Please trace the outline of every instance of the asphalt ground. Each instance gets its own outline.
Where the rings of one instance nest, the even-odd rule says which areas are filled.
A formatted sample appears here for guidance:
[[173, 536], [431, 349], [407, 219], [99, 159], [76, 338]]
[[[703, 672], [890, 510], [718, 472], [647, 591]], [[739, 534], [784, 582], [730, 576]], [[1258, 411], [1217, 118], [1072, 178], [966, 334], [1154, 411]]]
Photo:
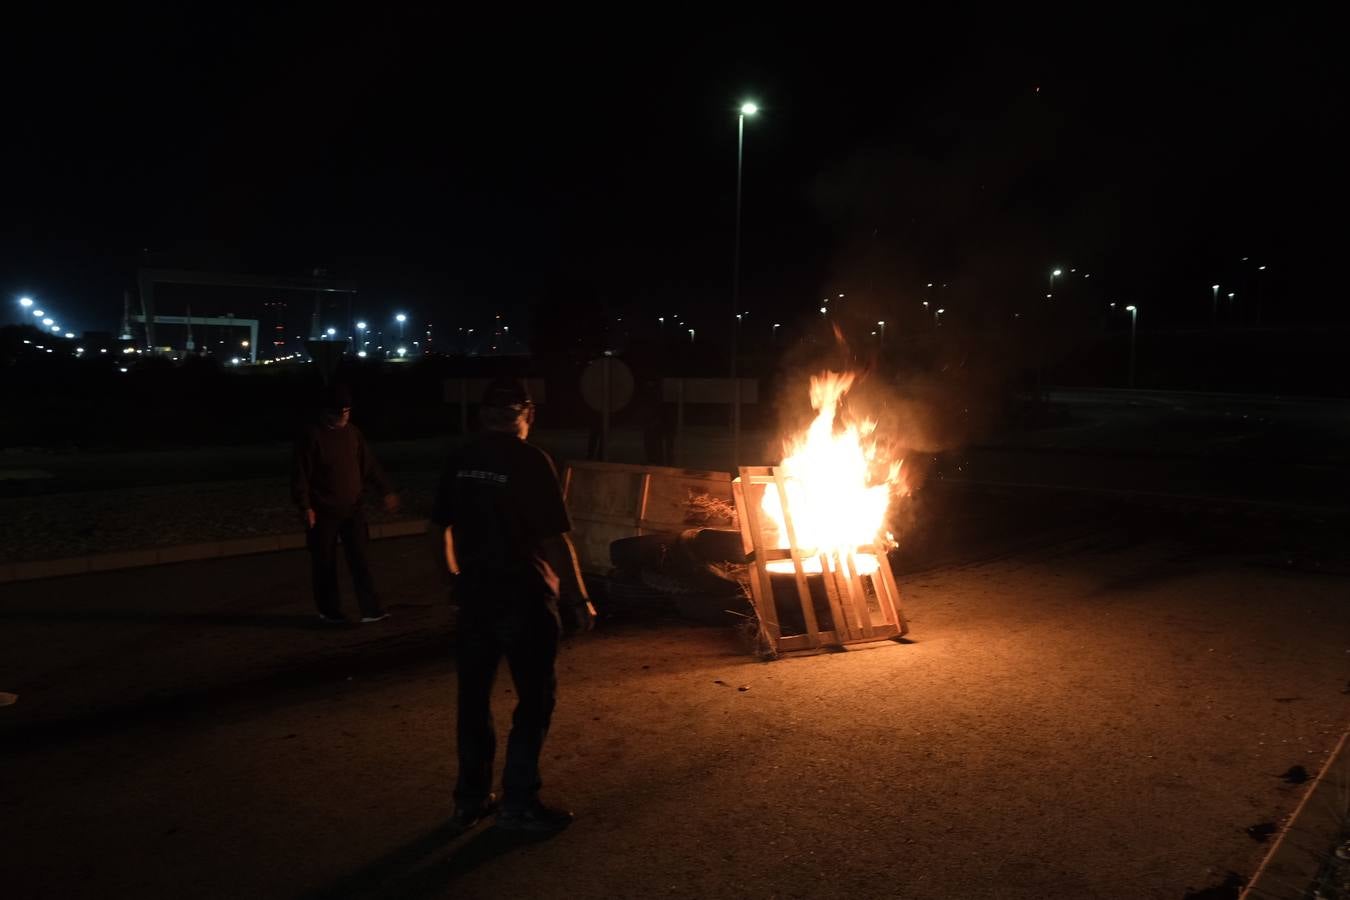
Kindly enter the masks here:
[[[19, 695], [0, 715], [0, 803], [5, 829], [7, 895], [19, 897], [849, 897], [1160, 898], [1233, 896], [1307, 786], [1296, 769], [1315, 774], [1350, 719], [1350, 583], [1336, 563], [1343, 522], [1080, 493], [949, 487], [924, 493], [897, 565], [913, 642], [757, 663], [731, 627], [697, 627], [653, 608], [610, 607], [596, 634], [567, 644], [560, 661], [561, 699], [545, 757], [546, 793], [578, 812], [574, 826], [551, 840], [522, 843], [488, 827], [454, 839], [445, 829], [453, 771], [453, 614], [416, 538], [373, 544], [377, 575], [395, 616], [382, 624], [319, 629], [311, 616], [303, 554], [281, 553], [7, 585], [0, 596], [0, 689]], [[506, 677], [495, 699], [501, 728], [511, 703]]]

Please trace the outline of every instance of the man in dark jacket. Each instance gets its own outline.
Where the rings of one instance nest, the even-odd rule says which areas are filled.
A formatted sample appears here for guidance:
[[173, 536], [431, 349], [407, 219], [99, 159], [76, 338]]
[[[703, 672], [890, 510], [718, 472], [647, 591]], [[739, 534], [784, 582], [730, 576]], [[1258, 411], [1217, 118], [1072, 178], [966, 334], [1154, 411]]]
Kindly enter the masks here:
[[359, 429], [351, 421], [351, 398], [346, 386], [337, 385], [325, 394], [318, 422], [305, 428], [295, 446], [291, 492], [307, 531], [307, 544], [312, 562], [314, 596], [320, 619], [328, 623], [344, 623], [340, 603], [337, 572], [337, 543], [340, 536], [360, 608], [362, 622], [377, 622], [388, 615], [376, 592], [368, 564], [367, 551], [369, 531], [361, 506], [363, 489], [373, 484], [381, 493], [386, 511], [392, 512], [398, 509], [398, 497]]
[[523, 383], [502, 379], [489, 385], [479, 410], [482, 433], [452, 454], [438, 489], [429, 532], [439, 568], [454, 575], [453, 598], [459, 607], [457, 664], [458, 672], [457, 738], [459, 768], [452, 825], [466, 830], [496, 808], [491, 791], [496, 738], [489, 702], [501, 658], [506, 657], [517, 697], [503, 775], [504, 795], [496, 823], [502, 829], [543, 832], [559, 830], [571, 822], [573, 814], [541, 803], [539, 759], [556, 701], [555, 665], [562, 622], [572, 630], [590, 630], [595, 618], [568, 534], [571, 526], [554, 466], [545, 452], [525, 442], [535, 410]]

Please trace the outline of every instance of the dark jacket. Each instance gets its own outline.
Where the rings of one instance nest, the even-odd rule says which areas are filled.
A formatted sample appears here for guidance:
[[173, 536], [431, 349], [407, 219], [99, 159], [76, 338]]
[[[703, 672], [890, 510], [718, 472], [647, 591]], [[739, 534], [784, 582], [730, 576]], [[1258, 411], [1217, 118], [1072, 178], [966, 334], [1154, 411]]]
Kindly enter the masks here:
[[342, 427], [331, 427], [321, 424], [309, 425], [296, 442], [292, 475], [292, 499], [300, 510], [310, 508], [319, 513], [345, 515], [354, 512], [360, 504], [363, 487], [372, 484], [383, 494], [394, 493], [393, 486], [358, 428], [350, 423]]

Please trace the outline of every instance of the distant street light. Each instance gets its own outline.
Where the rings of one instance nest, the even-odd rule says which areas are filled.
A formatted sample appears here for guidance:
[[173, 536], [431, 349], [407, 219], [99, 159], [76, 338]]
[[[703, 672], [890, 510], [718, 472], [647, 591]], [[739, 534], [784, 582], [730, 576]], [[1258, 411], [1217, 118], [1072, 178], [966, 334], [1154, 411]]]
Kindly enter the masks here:
[[945, 313], [945, 308], [940, 308], [935, 311], [934, 322], [935, 320], [935, 326], [940, 326], [940, 316]]
[[364, 321], [358, 321], [355, 326], [358, 331], [364, 331], [367, 327], [367, 323]]
[[1211, 286], [1212, 290], [1212, 326], [1217, 326], [1217, 302], [1220, 285], [1218, 284], [1214, 284]]
[[74, 333], [70, 332], [66, 332], [64, 336], [68, 339], [72, 339], [75, 337]]
[[33, 316], [40, 319], [45, 316], [45, 312], [41, 309], [37, 309], [33, 311]]
[[772, 328], [772, 336], [776, 341], [777, 330], [781, 327], [780, 323], [773, 323]]
[[880, 330], [879, 335], [879, 348], [884, 346], [885, 329], [886, 323], [884, 320], [879, 320], [877, 324]]
[[59, 325], [52, 324], [51, 327], [51, 331], [54, 333], [60, 333], [61, 329]]
[[33, 304], [32, 298], [27, 297], [23, 297], [19, 299], [20, 305], [25, 308], [30, 308]]
[[49, 318], [42, 319], [42, 324], [46, 326], [53, 326], [53, 319]]
[[400, 337], [401, 341], [404, 337], [406, 315], [402, 313], [398, 313], [395, 317], [399, 325]]
[[1137, 317], [1138, 309], [1136, 305], [1129, 305], [1125, 308], [1131, 314], [1130, 348], [1129, 365], [1129, 375], [1128, 386], [1132, 389], [1135, 385], [1136, 357], [1135, 351], [1136, 343], [1136, 335]]
[[691, 344], [695, 343], [696, 336], [696, 332], [694, 328], [689, 328], [688, 332]]
[[1056, 268], [1051, 271], [1049, 281], [1050, 289], [1053, 294], [1054, 284], [1055, 278], [1059, 277], [1063, 274], [1062, 269]]
[[336, 333], [336, 329], [334, 327], [330, 327], [326, 330], [326, 334], [331, 338], [334, 337]]

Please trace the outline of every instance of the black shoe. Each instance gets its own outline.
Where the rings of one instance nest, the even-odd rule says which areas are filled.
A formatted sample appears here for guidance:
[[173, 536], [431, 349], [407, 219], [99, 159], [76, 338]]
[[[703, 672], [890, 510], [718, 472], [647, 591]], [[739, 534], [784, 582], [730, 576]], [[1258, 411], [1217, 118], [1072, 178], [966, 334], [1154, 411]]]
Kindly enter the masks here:
[[496, 795], [490, 794], [485, 800], [477, 804], [461, 805], [457, 804], [449, 820], [449, 826], [457, 835], [472, 828], [485, 818], [493, 814], [497, 808]]
[[575, 816], [569, 811], [545, 805], [537, 801], [521, 809], [509, 810], [504, 809], [497, 815], [496, 826], [502, 830], [532, 832], [554, 832], [567, 828], [572, 822]]
[[389, 618], [390, 614], [386, 611], [370, 615], [363, 615], [359, 622], [363, 623], [372, 623], [381, 621]]

